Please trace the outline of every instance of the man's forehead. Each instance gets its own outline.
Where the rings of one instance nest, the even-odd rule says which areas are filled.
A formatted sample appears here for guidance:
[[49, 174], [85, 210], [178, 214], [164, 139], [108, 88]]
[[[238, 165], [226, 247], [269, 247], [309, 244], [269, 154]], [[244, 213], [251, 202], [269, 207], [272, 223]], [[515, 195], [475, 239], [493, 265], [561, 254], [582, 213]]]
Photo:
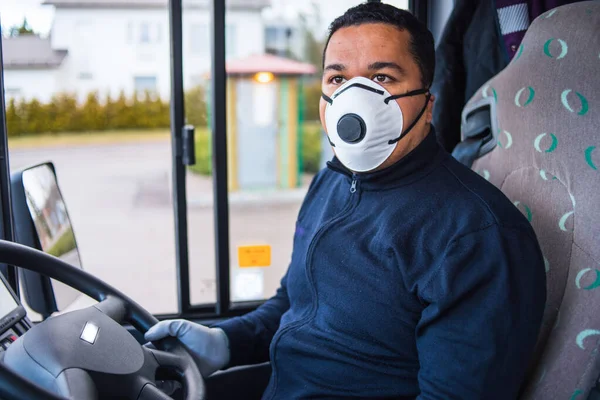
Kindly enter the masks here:
[[326, 63], [335, 62], [355, 62], [362, 58], [367, 62], [372, 62], [373, 58], [379, 59], [383, 58], [391, 60], [400, 61], [408, 55], [408, 50], [410, 39], [410, 34], [405, 30], [401, 30], [394, 26], [389, 24], [375, 23], [367, 23], [356, 26], [352, 26], [341, 28], [332, 35], [325, 53], [325, 59]]

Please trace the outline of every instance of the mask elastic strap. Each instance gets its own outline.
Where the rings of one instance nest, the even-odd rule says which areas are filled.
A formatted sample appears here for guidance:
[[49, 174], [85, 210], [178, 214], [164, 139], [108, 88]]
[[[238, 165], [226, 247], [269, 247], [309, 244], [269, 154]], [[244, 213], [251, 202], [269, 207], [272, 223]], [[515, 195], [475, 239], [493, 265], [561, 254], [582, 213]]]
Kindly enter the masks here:
[[388, 144], [394, 144], [407, 135], [420, 119], [426, 110], [431, 97], [431, 92], [430, 94], [428, 90], [425, 92], [427, 93], [426, 100], [425, 104], [421, 111], [411, 125], [402, 133], [398, 137], [394, 139], [389, 141]]
[[327, 103], [332, 104], [333, 102], [333, 100], [329, 97], [323, 93], [322, 92], [321, 96]]
[[403, 94], [395, 95], [390, 96], [385, 99], [384, 100], [385, 104], [387, 104], [392, 100], [398, 99], [400, 98], [407, 97], [424, 94], [428, 94], [429, 93], [429, 89], [418, 89]]
[[[322, 97], [327, 103], [332, 104], [333, 100], [329, 97], [323, 93], [322, 92]], [[326, 133], [327, 138], [329, 142], [332, 147], [335, 147], [335, 145], [330, 139], [328, 135]]]

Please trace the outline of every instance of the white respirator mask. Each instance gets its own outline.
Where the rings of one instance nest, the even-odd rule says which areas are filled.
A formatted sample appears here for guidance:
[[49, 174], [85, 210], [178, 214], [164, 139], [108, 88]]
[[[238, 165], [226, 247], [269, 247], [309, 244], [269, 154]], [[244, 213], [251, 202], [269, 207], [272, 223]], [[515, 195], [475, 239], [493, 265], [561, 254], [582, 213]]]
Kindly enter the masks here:
[[[371, 171], [384, 163], [393, 152], [399, 140], [403, 137], [414, 127], [425, 111], [431, 95], [428, 89], [420, 89], [398, 95], [392, 95], [384, 88], [372, 80], [362, 77], [355, 77], [338, 88], [331, 97], [322, 94], [323, 99], [328, 103], [325, 110], [325, 121], [330, 143], [334, 149], [336, 156], [342, 164], [352, 171], [359, 172]], [[425, 105], [415, 120], [408, 128], [404, 130], [404, 117], [401, 109], [395, 100], [399, 98], [419, 95], [426, 94], [426, 101]]]

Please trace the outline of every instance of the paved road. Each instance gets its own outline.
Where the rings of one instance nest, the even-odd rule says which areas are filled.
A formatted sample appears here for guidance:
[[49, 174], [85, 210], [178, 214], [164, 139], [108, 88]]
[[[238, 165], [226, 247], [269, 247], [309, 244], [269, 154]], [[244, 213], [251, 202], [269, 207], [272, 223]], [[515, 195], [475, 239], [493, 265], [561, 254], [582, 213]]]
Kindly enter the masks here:
[[[120, 289], [153, 313], [169, 313], [177, 310], [174, 229], [174, 219], [172, 211], [170, 142], [165, 142], [16, 150], [10, 152], [12, 170], [51, 160], [55, 164], [61, 189], [64, 196], [78, 242], [84, 269]], [[289, 261], [295, 220], [305, 189], [281, 193], [232, 194], [230, 204], [230, 231], [232, 288], [246, 291], [263, 285], [262, 295], [267, 297], [274, 293]], [[188, 174], [189, 228], [191, 297], [193, 303], [213, 302], [215, 298], [214, 226], [211, 201], [212, 185], [209, 179]], [[273, 250], [271, 267], [257, 270], [237, 269], [237, 245], [270, 243]]]

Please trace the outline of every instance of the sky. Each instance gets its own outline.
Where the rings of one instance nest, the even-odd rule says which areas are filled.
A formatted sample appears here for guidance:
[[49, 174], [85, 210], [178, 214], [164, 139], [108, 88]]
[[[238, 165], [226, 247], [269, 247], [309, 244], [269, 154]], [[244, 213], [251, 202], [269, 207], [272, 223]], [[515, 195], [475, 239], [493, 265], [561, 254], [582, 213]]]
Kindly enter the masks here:
[[[50, 6], [42, 5], [43, 0], [0, 0], [0, 24], [4, 30], [16, 25], [21, 25], [24, 18], [27, 18], [29, 24], [32, 29], [43, 36], [47, 35], [51, 28], [54, 12], [54, 7]], [[326, 31], [328, 23], [337, 17], [346, 9], [361, 2], [360, 0], [328, 0], [326, 1], [316, 2], [321, 4], [320, 9], [320, 21], [319, 25], [314, 27], [315, 33], [319, 36], [323, 35]], [[266, 10], [265, 13], [274, 13], [292, 18], [300, 12], [310, 13], [312, 10], [311, 3], [316, 0], [271, 0], [273, 6], [271, 10]], [[384, 2], [392, 4], [398, 7], [406, 7], [409, 0], [384, 0]]]
[[45, 36], [50, 30], [54, 13], [54, 7], [50, 6], [43, 6], [41, 0], [0, 0], [0, 23], [4, 31], [11, 27], [22, 23], [24, 17], [26, 17], [30, 26], [37, 32]]

